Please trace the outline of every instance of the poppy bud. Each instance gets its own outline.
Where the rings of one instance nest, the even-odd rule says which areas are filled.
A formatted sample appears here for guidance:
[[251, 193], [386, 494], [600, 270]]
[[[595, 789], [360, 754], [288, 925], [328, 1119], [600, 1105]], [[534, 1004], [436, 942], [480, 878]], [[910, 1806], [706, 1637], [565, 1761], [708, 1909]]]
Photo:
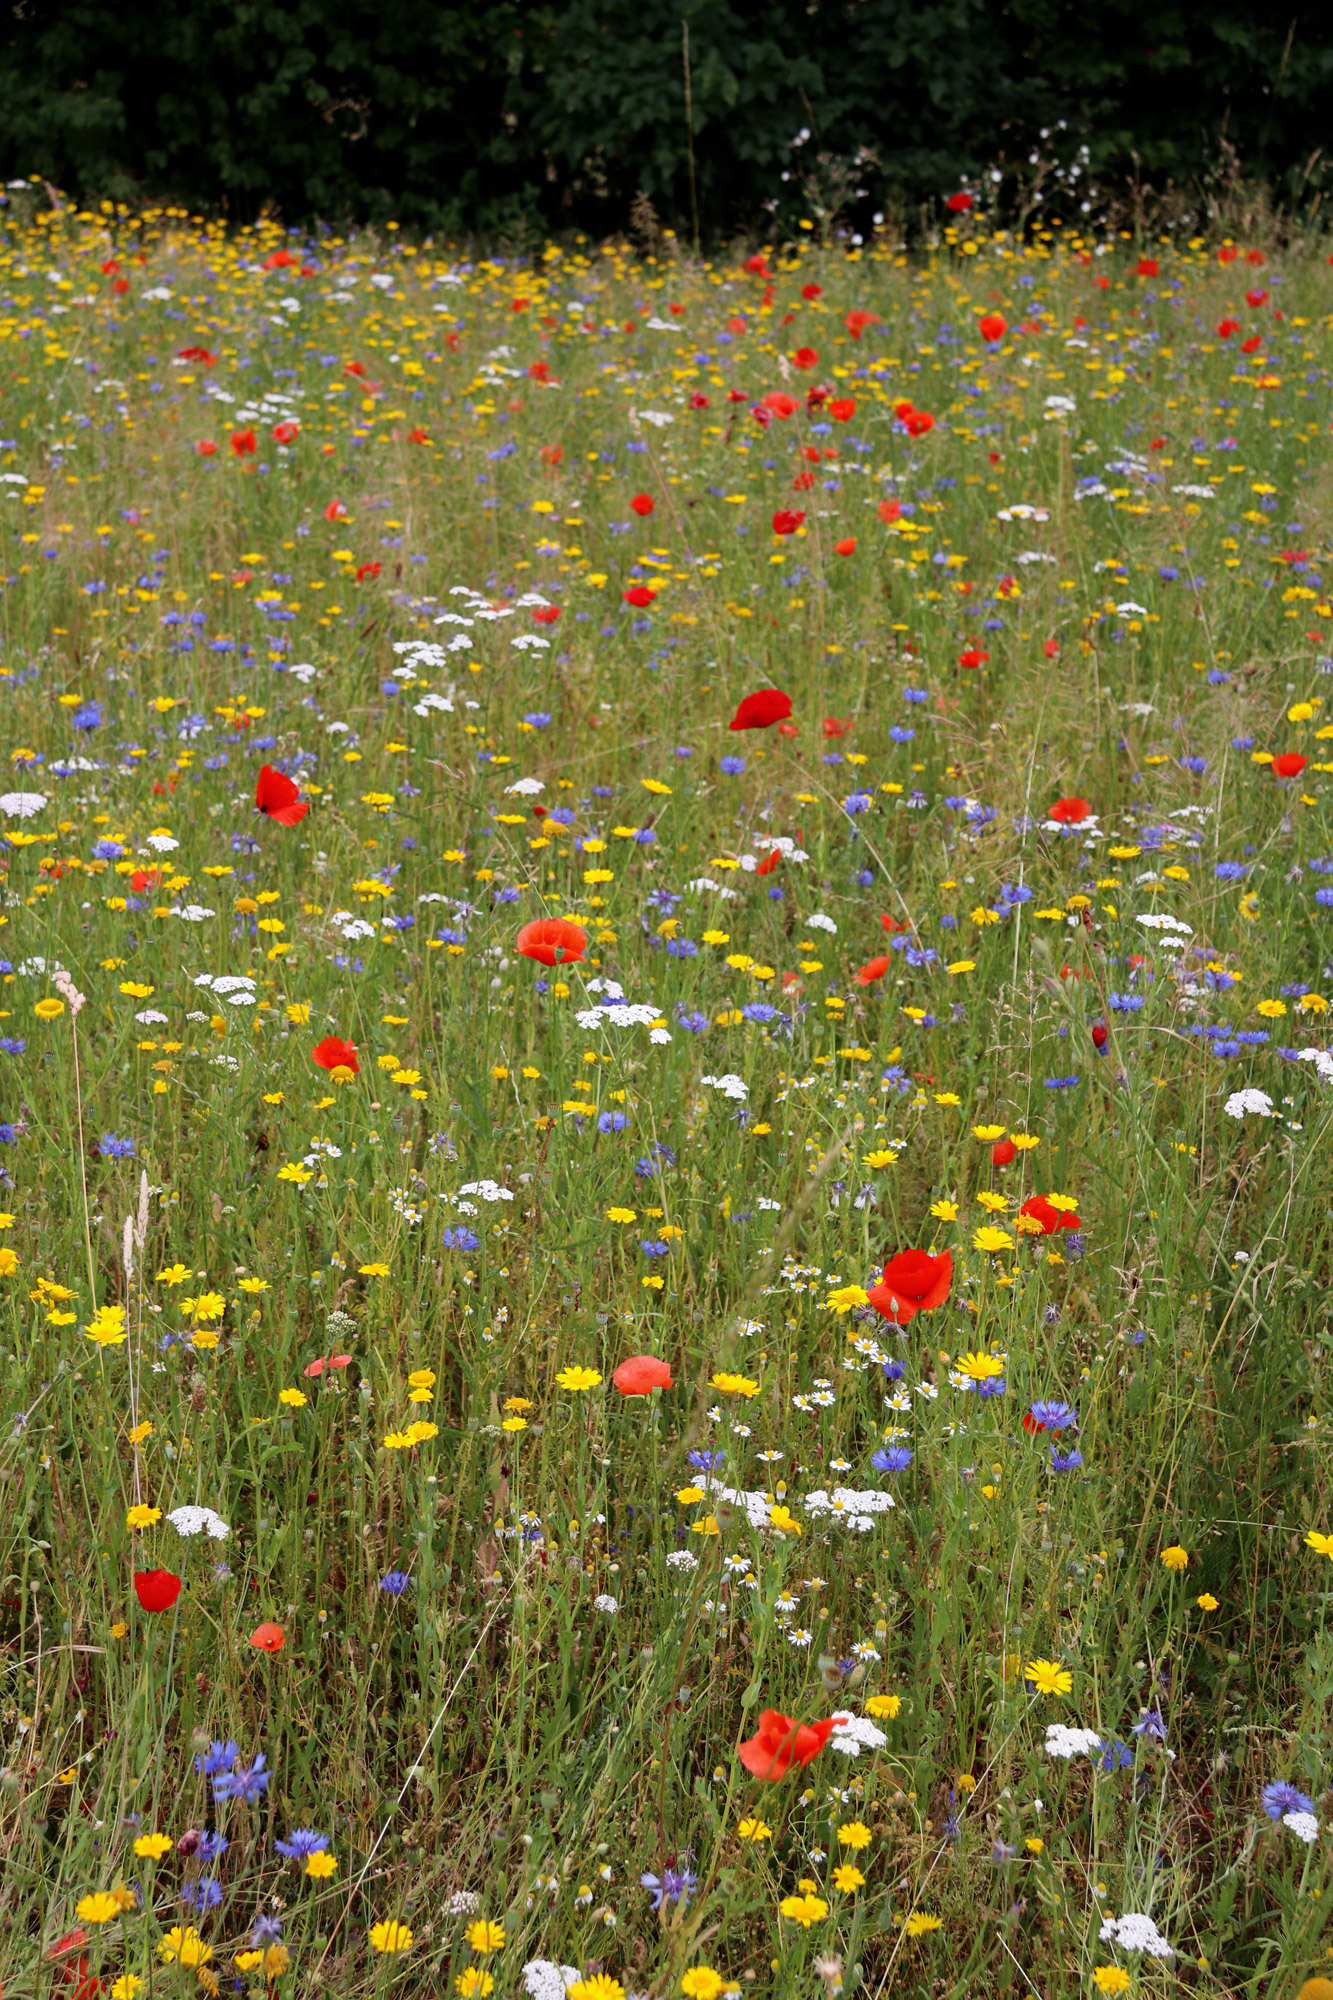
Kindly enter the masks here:
[[1098, 1021], [1092, 1025], [1091, 1034], [1094, 1045], [1099, 1052], [1103, 1050], [1108, 1040], [1108, 1029], [1104, 1022]]

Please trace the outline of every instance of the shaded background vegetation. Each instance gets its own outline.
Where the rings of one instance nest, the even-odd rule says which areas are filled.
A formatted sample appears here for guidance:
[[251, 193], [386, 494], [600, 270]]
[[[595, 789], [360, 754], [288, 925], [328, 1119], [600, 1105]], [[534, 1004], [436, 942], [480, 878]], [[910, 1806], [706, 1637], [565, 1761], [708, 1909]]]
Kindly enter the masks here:
[[626, 227], [640, 190], [664, 222], [692, 227], [682, 28], [688, 26], [697, 213], [707, 238], [812, 213], [866, 227], [876, 211], [906, 213], [999, 164], [1009, 200], [1045, 159], [1081, 164], [1074, 199], [1133, 203], [1135, 186], [1174, 187], [1198, 209], [1237, 167], [1290, 203], [1318, 196], [1333, 59], [1333, 21], [1326, 13], [1231, 0], [1084, 7], [1073, 0], [943, 0], [923, 7], [904, 0], [576, 0], [563, 7], [499, 0], [463, 7], [407, 0], [168, 0], [18, 0], [0, 31], [0, 165], [7, 177], [36, 173], [85, 197], [172, 199], [248, 221], [267, 206], [289, 220], [381, 220], [508, 239], [571, 225], [598, 235]]

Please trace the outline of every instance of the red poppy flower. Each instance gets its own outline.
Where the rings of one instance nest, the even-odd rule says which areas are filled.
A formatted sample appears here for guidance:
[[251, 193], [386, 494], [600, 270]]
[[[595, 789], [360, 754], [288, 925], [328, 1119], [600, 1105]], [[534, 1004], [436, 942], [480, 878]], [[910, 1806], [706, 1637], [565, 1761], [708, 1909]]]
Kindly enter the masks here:
[[416, 445], [431, 443], [430, 434], [424, 428], [414, 427], [407, 435], [407, 441]]
[[1236, 260], [1239, 253], [1237, 247], [1230, 245], [1225, 245], [1217, 251], [1218, 261], [1225, 265], [1232, 263]]
[[256, 790], [255, 802], [257, 809], [279, 824], [290, 827], [299, 823], [310, 810], [310, 803], [299, 799], [297, 785], [289, 778], [266, 763], [260, 770]]
[[217, 445], [211, 440], [200, 440], [196, 446], [196, 451], [201, 456], [210, 458], [216, 455]]
[[745, 392], [738, 389], [734, 389], [728, 392], [726, 399], [727, 403], [733, 403], [744, 402], [748, 400]]
[[347, 518], [347, 510], [345, 506], [340, 500], [334, 499], [327, 504], [324, 510], [324, 518], [330, 522], [343, 520]]
[[857, 406], [855, 397], [839, 397], [831, 400], [828, 406], [829, 414], [835, 422], [844, 423], [849, 422], [854, 414]]
[[851, 731], [853, 725], [851, 717], [840, 718], [826, 715], [823, 719], [822, 727], [824, 738], [832, 740], [839, 740]]
[[1091, 1034], [1094, 1047], [1099, 1050], [1104, 1047], [1108, 1039], [1108, 1030], [1104, 1022], [1095, 1022], [1092, 1027]]
[[1253, 335], [1241, 344], [1241, 353], [1251, 354], [1259, 350], [1263, 344], [1261, 336]]
[[124, 278], [116, 278], [113, 282], [112, 290], [115, 294], [121, 296], [128, 294], [130, 287], [129, 280]]
[[373, 580], [381, 574], [382, 564], [379, 560], [360, 565], [356, 571], [356, 580], [360, 582], [368, 578]]
[[851, 310], [845, 315], [844, 326], [853, 339], [859, 340], [866, 328], [879, 323], [879, 315], [861, 310]]
[[886, 913], [880, 913], [881, 926], [887, 933], [892, 934], [903, 931], [907, 928], [905, 920], [890, 915]]
[[901, 503], [895, 498], [887, 498], [878, 503], [877, 511], [879, 518], [887, 524], [896, 523], [901, 517]]
[[689, 409], [697, 411], [708, 409], [710, 405], [710, 399], [700, 391], [691, 392], [688, 402]]
[[303, 1374], [308, 1378], [319, 1378], [327, 1367], [340, 1370], [350, 1365], [353, 1356], [343, 1354], [315, 1360], [303, 1368]]
[[312, 1059], [316, 1065], [330, 1072], [342, 1069], [354, 1075], [359, 1074], [359, 1064], [355, 1045], [338, 1037], [330, 1036], [321, 1041], [312, 1051]]
[[259, 1624], [250, 1636], [250, 1645], [273, 1654], [281, 1650], [285, 1642], [285, 1633], [281, 1626], [270, 1621], [266, 1621]]
[[913, 410], [903, 421], [910, 436], [915, 439], [928, 434], [934, 427], [936, 420], [932, 414], [919, 410]]
[[804, 346], [796, 350], [792, 358], [795, 366], [803, 370], [810, 369], [816, 366], [819, 358], [817, 351], [812, 348]]
[[256, 454], [257, 448], [257, 439], [253, 428], [232, 433], [230, 441], [232, 451], [239, 457]]
[[959, 666], [965, 669], [975, 669], [989, 661], [989, 652], [973, 647], [964, 650], [959, 657]]
[[160, 1613], [172, 1607], [180, 1593], [182, 1582], [180, 1577], [163, 1568], [135, 1573], [133, 1580], [135, 1591], [142, 1609], [147, 1613]]
[[176, 358], [183, 360], [208, 368], [216, 366], [216, 357], [206, 349], [201, 346], [190, 346], [178, 351]]
[[1092, 810], [1088, 801], [1078, 797], [1063, 797], [1056, 800], [1049, 810], [1049, 818], [1061, 824], [1074, 825], [1079, 824], [1090, 816]]
[[645, 586], [635, 585], [623, 592], [623, 601], [632, 607], [638, 609], [648, 609], [653, 605], [655, 594], [652, 590]]
[[798, 400], [781, 391], [769, 391], [761, 400], [760, 407], [785, 420], [794, 415], [799, 406]]
[[669, 1365], [654, 1356], [636, 1355], [622, 1362], [613, 1373], [612, 1383], [622, 1396], [646, 1396], [655, 1388], [669, 1389], [674, 1385]]
[[768, 1709], [760, 1713], [756, 1735], [738, 1746], [738, 1754], [743, 1765], [751, 1774], [768, 1782], [780, 1781], [793, 1766], [805, 1767], [823, 1750], [834, 1727], [832, 1718], [812, 1724], [803, 1724], [780, 1712]]
[[275, 441], [280, 444], [289, 444], [297, 438], [300, 428], [297, 422], [289, 420], [284, 420], [276, 425], [273, 430], [272, 435]]
[[557, 622], [561, 614], [560, 607], [553, 605], [544, 605], [533, 608], [532, 615], [534, 622], [545, 625], [552, 625]]
[[811, 283], [802, 287], [801, 295], [804, 300], [809, 301], [821, 297], [824, 289], [818, 284]]
[[273, 251], [264, 261], [263, 268], [270, 271], [289, 267], [297, 261], [292, 252], [284, 248]]
[[1297, 777], [1304, 769], [1309, 761], [1308, 757], [1292, 752], [1286, 752], [1273, 757], [1271, 763], [1274, 774], [1280, 778]]
[[953, 1269], [951, 1253], [947, 1250], [936, 1256], [918, 1249], [910, 1249], [896, 1254], [886, 1265], [882, 1279], [868, 1294], [870, 1304], [885, 1318], [900, 1326], [908, 1324], [918, 1311], [935, 1309], [946, 1301], [951, 1289]]
[[1007, 1138], [993, 1145], [991, 1152], [991, 1161], [993, 1166], [1000, 1167], [1006, 1166], [1011, 1163], [1016, 1156], [1017, 1149], [1013, 1141]]
[[834, 544], [834, 552], [843, 557], [849, 557], [854, 554], [857, 546], [857, 541], [855, 537], [847, 537]]
[[529, 378], [543, 384], [548, 383], [551, 379], [549, 363], [543, 359], [529, 364], [527, 374]]
[[759, 861], [756, 872], [759, 877], [767, 877], [775, 871], [782, 857], [780, 849], [775, 848]]
[[965, 190], [958, 190], [948, 198], [947, 206], [950, 211], [956, 213], [964, 213], [970, 211], [973, 207], [974, 203], [972, 195]]
[[655, 502], [651, 495], [640, 494], [633, 497], [630, 502], [631, 511], [642, 518], [652, 514], [655, 507]]
[[793, 535], [803, 524], [806, 517], [804, 511], [779, 509], [772, 516], [772, 527], [775, 534], [781, 536]]
[[1225, 318], [1217, 324], [1216, 330], [1217, 336], [1225, 340], [1230, 338], [1240, 330], [1240, 324], [1237, 320], [1230, 318]]
[[741, 700], [729, 727], [733, 731], [766, 728], [792, 714], [791, 697], [776, 689], [766, 688], [748, 695]]
[[104, 275], [113, 275], [119, 272], [121, 268], [120, 262], [114, 258], [102, 263], [100, 267], [101, 271]]
[[582, 961], [588, 936], [580, 926], [566, 919], [542, 918], [531, 922], [521, 928], [516, 939], [516, 948], [520, 954], [550, 967]]
[[771, 274], [768, 265], [766, 253], [757, 253], [746, 260], [744, 268], [748, 274], [764, 278], [768, 278]]
[[1147, 278], [1157, 277], [1159, 273], [1159, 265], [1157, 260], [1152, 258], [1141, 258], [1136, 266], [1136, 275]]
[[1043, 652], [1045, 659], [1054, 659], [1058, 657], [1060, 650], [1059, 642], [1053, 638], [1049, 638], [1043, 644]]
[[1261, 267], [1266, 261], [1265, 254], [1258, 249], [1247, 252], [1245, 261], [1248, 266], [1255, 267]]
[[1049, 1236], [1061, 1229], [1076, 1230], [1082, 1225], [1076, 1212], [1056, 1209], [1045, 1196], [1034, 1196], [1022, 1205], [1019, 1213], [1039, 1223], [1043, 1234]]
[[987, 313], [980, 319], [979, 330], [984, 340], [988, 343], [994, 344], [1002, 340], [1007, 330], [1007, 324], [1003, 316], [997, 313]]
[[890, 961], [887, 956], [879, 956], [865, 963], [854, 975], [856, 983], [868, 987], [884, 976], [889, 969]]
[[1265, 289], [1255, 290], [1251, 289], [1246, 292], [1246, 302], [1249, 307], [1256, 310], [1268, 302], [1269, 292]]

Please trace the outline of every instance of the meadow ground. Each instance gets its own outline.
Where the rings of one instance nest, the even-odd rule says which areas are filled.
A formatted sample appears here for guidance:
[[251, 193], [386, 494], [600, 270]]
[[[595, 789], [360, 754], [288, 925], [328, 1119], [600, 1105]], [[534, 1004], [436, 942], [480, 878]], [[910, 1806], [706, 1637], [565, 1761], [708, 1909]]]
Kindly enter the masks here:
[[0, 1290], [0, 1985], [13, 1996], [218, 1994], [685, 1995], [1287, 1993], [1330, 1964], [1329, 1277], [1333, 901], [1329, 270], [1326, 248], [993, 234], [965, 213], [933, 251], [802, 249], [711, 264], [568, 243], [521, 266], [420, 243], [208, 228], [179, 213], [76, 212], [16, 189], [0, 237], [0, 482], [5, 740]]

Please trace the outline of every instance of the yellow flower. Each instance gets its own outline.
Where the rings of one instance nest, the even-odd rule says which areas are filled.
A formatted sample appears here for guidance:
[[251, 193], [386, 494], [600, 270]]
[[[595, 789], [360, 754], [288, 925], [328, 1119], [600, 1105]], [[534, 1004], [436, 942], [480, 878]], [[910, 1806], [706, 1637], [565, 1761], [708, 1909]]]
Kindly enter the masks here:
[[76, 1907], [76, 1913], [83, 1922], [99, 1925], [112, 1921], [122, 1911], [120, 1897], [113, 1891], [101, 1891], [89, 1894], [80, 1900]]
[[374, 1950], [382, 1954], [395, 1954], [409, 1950], [414, 1942], [411, 1929], [392, 1919], [376, 1923], [369, 1932], [369, 1942]]
[[1003, 1138], [1007, 1128], [1003, 1125], [991, 1125], [973, 1126], [973, 1136], [983, 1143], [994, 1143]]
[[278, 1180], [302, 1186], [308, 1184], [313, 1177], [312, 1171], [299, 1164], [287, 1163], [278, 1172]]
[[159, 1942], [158, 1951], [159, 1957], [166, 1963], [176, 1963], [188, 1967], [197, 1967], [205, 1964], [212, 1958], [212, 1949], [192, 1926], [173, 1926]]
[[587, 1366], [568, 1365], [559, 1372], [555, 1379], [558, 1386], [568, 1392], [575, 1393], [591, 1390], [600, 1384], [603, 1378], [597, 1370]]
[[1093, 1981], [1101, 1994], [1116, 1995], [1129, 1991], [1132, 1982], [1129, 1974], [1124, 1968], [1117, 1965], [1096, 1966], [1093, 1971]]
[[137, 1974], [127, 1973], [116, 1979], [111, 1988], [112, 2000], [134, 2000], [143, 1985], [142, 1979]]
[[134, 1842], [134, 1853], [141, 1858], [153, 1860], [160, 1859], [171, 1850], [172, 1842], [169, 1836], [161, 1833], [154, 1833], [141, 1836]]
[[727, 1395], [734, 1394], [750, 1399], [758, 1393], [760, 1385], [758, 1381], [743, 1376], [722, 1372], [713, 1374], [710, 1384], [719, 1394]]
[[795, 1535], [799, 1537], [802, 1531], [800, 1525], [785, 1505], [770, 1506], [769, 1517], [770, 1525], [780, 1533]]
[[270, 1288], [268, 1281], [255, 1277], [246, 1277], [239, 1280], [239, 1290], [251, 1295], [257, 1295]]
[[163, 1517], [160, 1509], [143, 1504], [132, 1507], [127, 1513], [126, 1520], [127, 1527], [133, 1530], [148, 1528], [156, 1524]]
[[866, 1701], [866, 1713], [875, 1719], [894, 1719], [901, 1710], [901, 1698], [896, 1695], [874, 1695]]
[[654, 795], [671, 795], [672, 788], [663, 782], [655, 779], [647, 778], [640, 778], [640, 785]]
[[193, 1274], [190, 1268], [181, 1263], [177, 1262], [157, 1274], [157, 1281], [162, 1282], [174, 1287], [189, 1281]]
[[1041, 1137], [1028, 1134], [1012, 1133], [1011, 1138], [1012, 1142], [1016, 1148], [1021, 1151], [1033, 1150], [1041, 1144]]
[[303, 1392], [292, 1388], [284, 1388], [279, 1395], [279, 1401], [284, 1405], [294, 1409], [306, 1406], [307, 1399]]
[[737, 1828], [737, 1834], [740, 1839], [751, 1842], [758, 1843], [771, 1838], [771, 1829], [762, 1819], [755, 1817], [748, 1817], [741, 1820]]
[[474, 1996], [488, 1996], [493, 1992], [494, 1982], [492, 1975], [481, 1967], [469, 1966], [455, 1978], [454, 1986], [456, 1992], [467, 2000], [474, 2000]]
[[834, 1869], [832, 1875], [834, 1886], [843, 1893], [851, 1893], [865, 1884], [865, 1878], [859, 1869], [849, 1863], [842, 1863]]
[[1305, 1544], [1313, 1549], [1318, 1553], [1333, 1560], [1333, 1536], [1328, 1535], [1312, 1530], [1305, 1537]]
[[871, 1831], [862, 1821], [856, 1820], [839, 1826], [837, 1836], [840, 1845], [856, 1850], [860, 1850], [868, 1847], [872, 1839]]
[[896, 1150], [889, 1148], [879, 1148], [863, 1156], [863, 1163], [873, 1171], [879, 1171], [895, 1164], [898, 1156]]
[[379, 1278], [389, 1276], [389, 1268], [387, 1264], [380, 1262], [371, 1262], [358, 1267], [360, 1275]]
[[1211, 1612], [1219, 1609], [1219, 1601], [1210, 1593], [1206, 1592], [1199, 1595], [1196, 1601], [1198, 1607], [1206, 1612]]
[[306, 1876], [318, 1880], [328, 1879], [336, 1872], [338, 1864], [335, 1856], [326, 1851], [319, 1851], [309, 1855], [305, 1863], [304, 1872]]
[[516, 1415], [502, 1419], [501, 1429], [508, 1433], [517, 1433], [527, 1429], [527, 1419]]
[[129, 1628], [128, 1624], [122, 1621], [115, 1624], [110, 1628], [110, 1636], [114, 1639], [122, 1639], [128, 1634]]
[[956, 1220], [959, 1212], [959, 1206], [956, 1202], [945, 1199], [940, 1199], [931, 1205], [930, 1214], [938, 1220], [945, 1222], [952, 1222]]
[[868, 1304], [868, 1294], [860, 1285], [850, 1284], [833, 1291], [825, 1302], [825, 1307], [841, 1316], [855, 1308], [859, 1308]]
[[182, 1300], [181, 1310], [183, 1314], [205, 1321], [222, 1317], [225, 1313], [226, 1302], [222, 1295], [212, 1291], [207, 1291], [195, 1298], [188, 1297]]
[[636, 1220], [636, 1210], [620, 1206], [613, 1206], [606, 1209], [606, 1219], [617, 1224], [630, 1224]]
[[1013, 1239], [1004, 1231], [988, 1224], [974, 1232], [972, 1240], [975, 1248], [985, 1254], [997, 1254], [1005, 1250], [1013, 1250]]
[[814, 1893], [808, 1892], [803, 1894], [785, 1897], [780, 1901], [779, 1908], [781, 1914], [799, 1923], [807, 1929], [827, 1915], [829, 1906], [827, 1902]]
[[505, 1937], [503, 1926], [497, 1922], [485, 1919], [477, 1919], [467, 1927], [465, 1934], [472, 1949], [479, 1953], [487, 1953], [501, 1949], [504, 1945]]
[[43, 1021], [51, 1021], [62, 1015], [65, 1010], [64, 1002], [53, 997], [46, 997], [36, 1003], [34, 1007], [34, 1014]]
[[1059, 1664], [1042, 1658], [1037, 1658], [1028, 1662], [1025, 1672], [1025, 1677], [1038, 1693], [1062, 1696], [1072, 1692], [1072, 1675]]
[[934, 1096], [934, 1101], [943, 1106], [950, 1107], [961, 1107], [961, 1098], [954, 1092], [936, 1092]]
[[1161, 1552], [1161, 1560], [1164, 1566], [1171, 1572], [1179, 1572], [1184, 1570], [1188, 1565], [1190, 1558], [1186, 1550], [1181, 1545], [1172, 1545]]
[[1004, 1212], [1008, 1204], [1008, 1200], [1005, 1195], [982, 1190], [977, 1196], [978, 1203], [989, 1212], [994, 1214]]
[[589, 1978], [577, 1981], [566, 1989], [567, 2000], [626, 2000], [625, 1991], [622, 1985], [609, 1975], [600, 1973]]
[[707, 1966], [698, 1966], [689, 1969], [682, 1975], [680, 1990], [692, 2000], [716, 2000], [724, 1990], [726, 1983], [717, 1971]]
[[957, 1362], [958, 1370], [969, 1379], [979, 1383], [1002, 1375], [1005, 1363], [1002, 1359], [989, 1352], [964, 1353]]
[[125, 1309], [117, 1306], [103, 1306], [97, 1310], [91, 1323], [84, 1329], [86, 1336], [100, 1346], [123, 1344], [128, 1338], [125, 1322]]
[[905, 1926], [906, 1933], [909, 1938], [917, 1938], [942, 1928], [942, 1919], [935, 1915], [922, 1912], [915, 1912], [907, 1918]]
[[1275, 1019], [1285, 1015], [1287, 1011], [1286, 1003], [1279, 999], [1264, 999], [1257, 1003], [1256, 1012], [1264, 1017]]
[[8, 1277], [13, 1275], [19, 1269], [19, 1261], [15, 1252], [7, 1247], [0, 1247], [0, 1276]]
[[1044, 1850], [1044, 1841], [1039, 1837], [1028, 1837], [1025, 1842], [1026, 1849], [1035, 1856], [1039, 1856]]
[[685, 1486], [677, 1491], [676, 1498], [681, 1505], [689, 1505], [697, 1503], [705, 1498], [704, 1490], [694, 1486]]

